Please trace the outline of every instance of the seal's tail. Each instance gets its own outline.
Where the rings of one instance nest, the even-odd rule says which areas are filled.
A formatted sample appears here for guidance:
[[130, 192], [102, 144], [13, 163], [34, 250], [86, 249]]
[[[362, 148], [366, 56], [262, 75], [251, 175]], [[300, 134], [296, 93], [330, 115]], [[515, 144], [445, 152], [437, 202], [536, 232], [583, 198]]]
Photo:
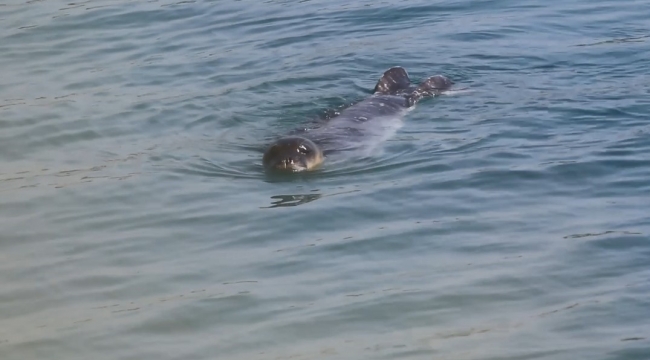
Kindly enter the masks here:
[[450, 89], [453, 84], [451, 80], [444, 76], [440, 75], [436, 75], [430, 77], [424, 81], [407, 97], [410, 106], [414, 105], [421, 99], [428, 96], [430, 97], [439, 95], [443, 92]]

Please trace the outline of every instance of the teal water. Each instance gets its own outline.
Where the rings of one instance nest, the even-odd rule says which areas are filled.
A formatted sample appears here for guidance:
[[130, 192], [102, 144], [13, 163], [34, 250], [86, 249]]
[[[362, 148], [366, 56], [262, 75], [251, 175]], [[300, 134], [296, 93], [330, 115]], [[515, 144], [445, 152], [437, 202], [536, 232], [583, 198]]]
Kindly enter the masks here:
[[[645, 1], [446, 0], [442, 1], [155, 1], [99, 0], [76, 2], [40, 1], [0, 3], [0, 359], [650, 359], [650, 31], [650, 8]], [[321, 115], [366, 97], [383, 71], [396, 64], [406, 68], [414, 80], [442, 73], [470, 91], [424, 101], [406, 116], [404, 125], [370, 157], [331, 164], [314, 174], [278, 179], [266, 178], [261, 169], [261, 151], [269, 141]]]

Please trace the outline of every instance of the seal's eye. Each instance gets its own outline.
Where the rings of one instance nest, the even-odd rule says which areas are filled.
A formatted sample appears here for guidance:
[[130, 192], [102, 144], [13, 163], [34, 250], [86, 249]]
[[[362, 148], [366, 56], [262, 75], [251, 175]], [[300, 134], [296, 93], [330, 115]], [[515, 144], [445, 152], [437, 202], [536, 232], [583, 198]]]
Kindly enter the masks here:
[[298, 152], [302, 154], [308, 154], [310, 152], [308, 148], [303, 145], [299, 145], [301, 146], [298, 146]]

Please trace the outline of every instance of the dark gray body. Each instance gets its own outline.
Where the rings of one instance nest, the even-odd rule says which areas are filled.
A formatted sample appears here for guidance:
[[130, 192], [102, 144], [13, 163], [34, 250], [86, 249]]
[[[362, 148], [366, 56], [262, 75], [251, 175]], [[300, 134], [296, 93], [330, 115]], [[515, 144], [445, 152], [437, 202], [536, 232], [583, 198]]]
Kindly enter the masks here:
[[376, 85], [374, 94], [344, 110], [337, 116], [318, 127], [310, 130], [306, 130], [297, 135], [308, 138], [321, 147], [325, 155], [340, 151], [359, 149], [372, 150], [381, 142], [394, 134], [397, 129], [402, 126], [403, 116], [416, 105], [419, 100], [426, 96], [434, 96], [451, 87], [452, 82], [445, 77], [438, 75], [429, 78], [418, 86], [412, 85], [406, 71], [400, 67], [394, 67], [385, 72]]
[[326, 156], [338, 151], [361, 149], [365, 148], [370, 150], [379, 143], [392, 135], [402, 124], [403, 115], [411, 108], [404, 96], [376, 94], [344, 110], [337, 116], [329, 120], [316, 128], [304, 130], [295, 135], [307, 138], [319, 145]]

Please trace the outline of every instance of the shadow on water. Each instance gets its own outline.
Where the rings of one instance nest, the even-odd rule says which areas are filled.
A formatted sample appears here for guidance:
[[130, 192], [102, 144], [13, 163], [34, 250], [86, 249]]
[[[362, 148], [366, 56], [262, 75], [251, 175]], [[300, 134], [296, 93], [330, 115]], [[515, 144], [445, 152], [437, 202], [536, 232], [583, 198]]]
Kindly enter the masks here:
[[262, 208], [268, 208], [287, 207], [296, 206], [304, 204], [320, 199], [324, 195], [320, 194], [297, 194], [295, 195], [281, 195], [271, 196], [271, 200], [272, 199], [276, 200], [272, 202], [271, 206], [261, 207]]
[[280, 195], [270, 196], [274, 200], [270, 206], [259, 208], [272, 208], [285, 207], [296, 206], [306, 204], [319, 199], [332, 196], [352, 193], [361, 191], [356, 189], [354, 190], [346, 191], [323, 195], [324, 194], [307, 194], [285, 195]]
[[262, 209], [267, 209], [283, 207], [291, 207], [295, 206], [302, 205], [312, 202], [325, 197], [329, 197], [339, 195], [353, 193], [361, 191], [356, 189], [354, 190], [346, 191], [327, 194], [317, 193], [321, 190], [312, 190], [316, 193], [310, 194], [291, 194], [275, 195], [270, 197], [272, 201], [270, 206], [259, 207]]

